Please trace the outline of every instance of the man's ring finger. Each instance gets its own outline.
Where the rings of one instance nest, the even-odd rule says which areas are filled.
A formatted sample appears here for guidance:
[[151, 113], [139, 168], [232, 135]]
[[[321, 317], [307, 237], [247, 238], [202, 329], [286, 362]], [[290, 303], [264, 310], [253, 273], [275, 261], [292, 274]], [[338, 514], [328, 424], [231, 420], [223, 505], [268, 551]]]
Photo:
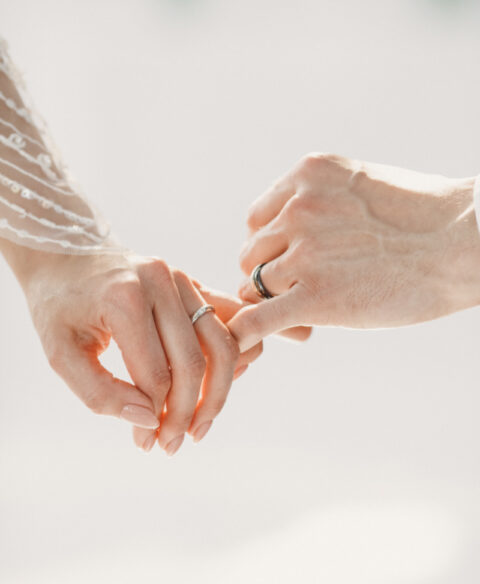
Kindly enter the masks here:
[[265, 286], [262, 280], [261, 276], [261, 272], [262, 268], [267, 264], [263, 263], [256, 266], [252, 271], [251, 278], [257, 293], [261, 298], [266, 299], [270, 299], [274, 297], [268, 290]]

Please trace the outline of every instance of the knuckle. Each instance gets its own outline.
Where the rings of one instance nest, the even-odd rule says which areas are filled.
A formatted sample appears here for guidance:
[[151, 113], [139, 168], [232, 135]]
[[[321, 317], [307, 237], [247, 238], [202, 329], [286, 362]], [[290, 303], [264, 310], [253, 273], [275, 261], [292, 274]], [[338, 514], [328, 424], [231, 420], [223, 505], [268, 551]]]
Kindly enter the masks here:
[[230, 335], [226, 335], [223, 339], [218, 351], [218, 356], [221, 361], [227, 363], [235, 362], [238, 360], [240, 353], [238, 345], [234, 338]]
[[248, 210], [247, 213], [247, 226], [252, 230], [256, 229], [258, 222], [258, 215], [257, 206], [255, 205], [251, 205]]
[[360, 191], [364, 188], [365, 183], [369, 181], [369, 175], [367, 171], [366, 167], [364, 163], [359, 163], [357, 167], [352, 172], [350, 177], [349, 182], [350, 191]]
[[137, 279], [124, 282], [116, 283], [110, 286], [108, 293], [108, 302], [115, 308], [119, 309], [124, 313], [128, 315], [135, 315], [144, 310], [145, 302], [145, 295], [140, 283]]
[[[262, 195], [251, 203], [247, 211], [247, 226], [253, 231], [257, 230], [260, 226], [262, 222], [262, 215], [265, 208], [265, 203], [264, 196], [266, 195]], [[269, 190], [276, 189], [277, 183], [273, 184]]]
[[251, 265], [251, 255], [250, 250], [251, 252], [251, 247], [252, 246], [248, 245], [242, 251], [240, 255], [239, 262], [240, 267], [243, 272], [243, 273], [248, 274], [251, 270], [250, 271]]
[[176, 432], [180, 433], [185, 431], [189, 428], [194, 412], [189, 410], [185, 408], [177, 408], [171, 415], [170, 424], [170, 428]]
[[300, 161], [300, 169], [310, 170], [317, 169], [323, 165], [325, 160], [328, 156], [328, 154], [317, 152], [310, 152], [303, 157]]
[[145, 275], [159, 286], [163, 286], [171, 282], [172, 276], [169, 265], [162, 259], [156, 258], [146, 264], [145, 269]]
[[282, 214], [287, 223], [293, 222], [297, 222], [304, 214], [310, 210], [310, 204], [306, 197], [299, 194], [295, 194], [285, 205], [283, 209]]
[[240, 268], [244, 274], [245, 274], [249, 273], [249, 269], [250, 263], [247, 258], [247, 256], [242, 254], [242, 255], [239, 259], [239, 264]]
[[151, 381], [152, 385], [157, 389], [159, 388], [168, 390], [171, 386], [171, 376], [170, 371], [166, 368], [161, 368], [155, 369], [150, 373]]
[[173, 268], [171, 271], [173, 277], [177, 285], [181, 285], [185, 286], [191, 284], [191, 281], [187, 274], [181, 270], [177, 268]]
[[327, 172], [336, 166], [342, 164], [344, 160], [341, 156], [332, 153], [312, 152], [302, 158], [299, 165], [299, 170], [302, 171], [319, 173], [323, 172]]
[[189, 377], [197, 379], [203, 377], [206, 369], [206, 361], [201, 351], [197, 351], [196, 350], [188, 354], [182, 367], [183, 372]]

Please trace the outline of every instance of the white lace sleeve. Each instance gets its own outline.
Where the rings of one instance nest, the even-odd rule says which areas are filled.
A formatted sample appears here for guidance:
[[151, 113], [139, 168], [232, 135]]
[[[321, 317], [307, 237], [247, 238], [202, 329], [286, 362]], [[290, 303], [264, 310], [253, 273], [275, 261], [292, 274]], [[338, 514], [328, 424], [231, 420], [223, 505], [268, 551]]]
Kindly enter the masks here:
[[110, 236], [108, 227], [72, 181], [64, 165], [60, 162], [59, 157], [46, 131], [45, 125], [29, 104], [21, 77], [11, 61], [5, 41], [0, 38], [0, 236], [22, 245], [46, 251], [73, 254], [110, 253], [122, 250]]

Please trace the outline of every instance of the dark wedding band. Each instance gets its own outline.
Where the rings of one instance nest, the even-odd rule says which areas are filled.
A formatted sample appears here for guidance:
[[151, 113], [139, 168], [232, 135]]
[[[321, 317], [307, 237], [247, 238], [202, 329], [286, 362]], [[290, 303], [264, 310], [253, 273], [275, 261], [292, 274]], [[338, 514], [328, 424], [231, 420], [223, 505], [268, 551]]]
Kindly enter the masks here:
[[261, 276], [261, 272], [262, 268], [266, 265], [264, 262], [263, 264], [257, 265], [252, 272], [251, 277], [252, 280], [258, 295], [264, 299], [270, 299], [274, 297], [268, 290], [263, 283]]

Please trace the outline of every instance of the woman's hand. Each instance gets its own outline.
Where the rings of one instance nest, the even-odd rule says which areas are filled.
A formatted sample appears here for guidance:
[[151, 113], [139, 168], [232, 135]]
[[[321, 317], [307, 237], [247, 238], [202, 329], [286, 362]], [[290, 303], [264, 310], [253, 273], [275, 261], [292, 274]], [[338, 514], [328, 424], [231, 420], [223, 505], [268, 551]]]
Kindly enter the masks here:
[[[480, 300], [480, 241], [473, 208], [473, 179], [453, 179], [351, 160], [331, 155], [314, 154], [306, 157], [251, 206], [248, 220], [250, 236], [241, 255], [241, 268], [248, 275], [256, 265], [266, 263], [261, 272], [262, 281], [274, 298], [243, 309], [228, 324], [243, 351], [267, 335], [293, 325], [308, 324], [369, 328], [402, 326], [431, 319], [478, 304]], [[239, 295], [246, 301], [254, 301], [256, 296], [250, 279], [245, 279]]]
[[[195, 440], [200, 439], [222, 407], [236, 371], [258, 356], [262, 346], [256, 347], [240, 360], [238, 346], [219, 317], [211, 312], [204, 315], [192, 327], [191, 316], [205, 301], [198, 289], [183, 272], [171, 268], [162, 260], [125, 254], [88, 256], [52, 254], [21, 247], [5, 241], [1, 245], [5, 256], [14, 270], [25, 292], [34, 322], [50, 364], [76, 394], [93, 412], [121, 418], [134, 425], [136, 444], [147, 451], [152, 448], [156, 438], [169, 455], [180, 448], [185, 431], [190, 431]], [[133, 383], [114, 378], [100, 363], [98, 357], [107, 347], [112, 336], [119, 347]]]
[[[200, 398], [196, 406], [196, 410], [188, 431], [192, 436], [195, 443], [201, 440], [211, 427], [213, 419], [220, 411], [224, 404], [232, 381], [231, 377], [232, 367], [227, 351], [218, 351], [212, 342], [211, 334], [215, 338], [216, 331], [211, 323], [200, 323], [206, 316], [200, 319], [195, 325], [197, 336], [204, 355], [206, 359], [207, 367], [202, 383]], [[241, 309], [245, 307], [246, 303], [228, 294], [208, 288], [193, 278], [187, 285], [190, 294], [193, 285], [202, 304], [206, 303], [214, 306], [216, 320], [226, 323]], [[237, 378], [247, 370], [249, 364], [256, 360], [261, 354], [264, 348], [261, 341], [248, 350], [238, 355], [237, 344], [233, 341], [235, 347], [234, 356], [239, 355], [234, 365], [233, 379]], [[156, 431], [135, 427], [133, 431], [135, 443], [141, 448], [147, 450], [154, 444]], [[184, 289], [186, 275], [174, 269], [174, 276], [179, 289]], [[232, 341], [230, 333], [224, 324], [225, 340], [229, 345]], [[223, 372], [226, 368], [228, 372], [226, 378]], [[192, 308], [191, 313], [195, 312], [196, 308]], [[198, 307], [197, 300], [194, 307]], [[214, 322], [215, 328], [218, 323]]]

